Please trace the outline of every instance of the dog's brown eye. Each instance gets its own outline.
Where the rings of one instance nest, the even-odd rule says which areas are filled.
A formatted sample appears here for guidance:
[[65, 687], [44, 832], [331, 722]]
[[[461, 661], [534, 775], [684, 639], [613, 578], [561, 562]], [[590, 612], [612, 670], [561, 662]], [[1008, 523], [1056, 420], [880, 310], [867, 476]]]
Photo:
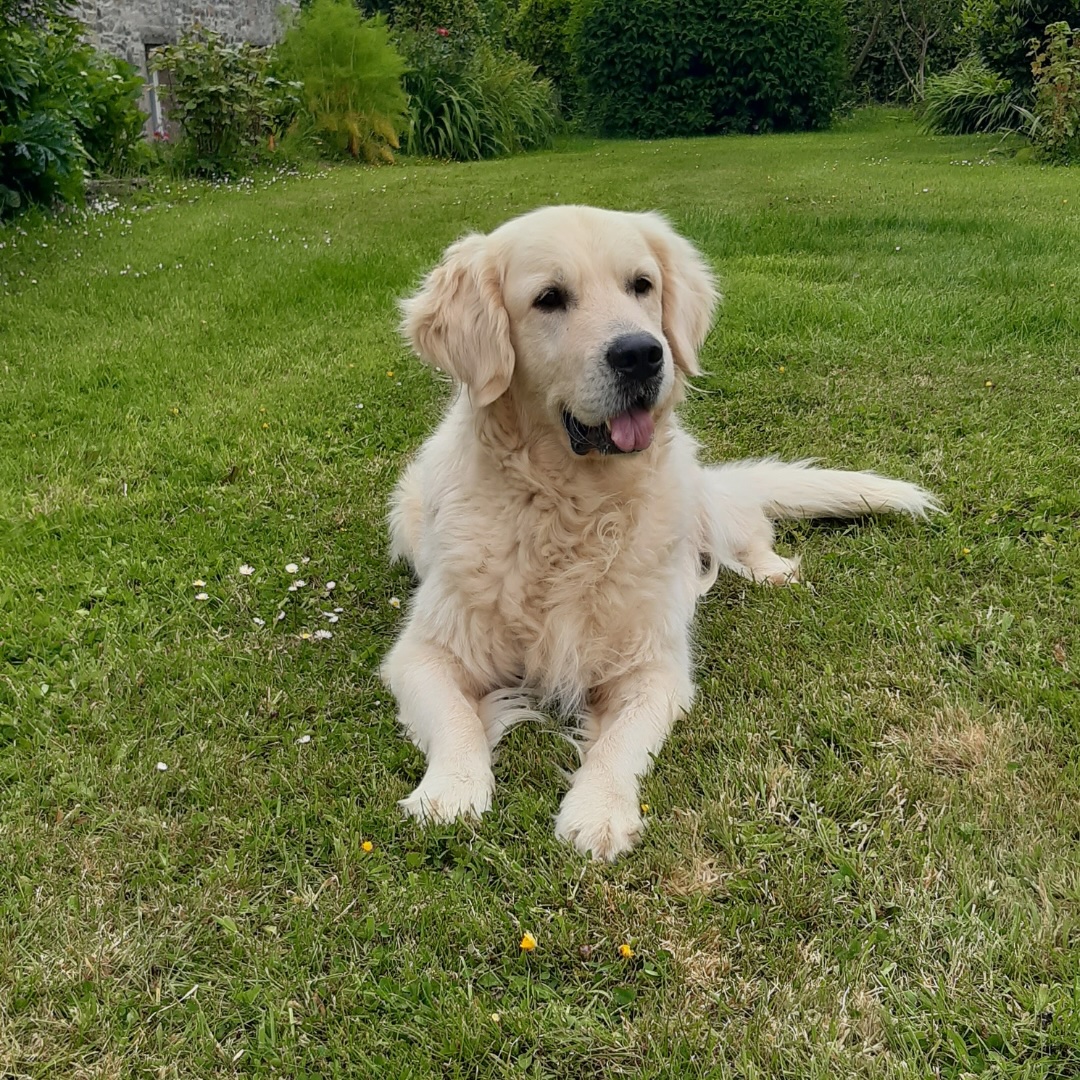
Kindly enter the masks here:
[[647, 278], [642, 276], [634, 279], [632, 283], [632, 288], [635, 294], [640, 297], [646, 295], [651, 292], [653, 287], [652, 282]]
[[567, 294], [562, 289], [555, 287], [549, 287], [541, 292], [534, 301], [533, 306], [544, 311], [553, 311], [565, 309], [567, 305]]

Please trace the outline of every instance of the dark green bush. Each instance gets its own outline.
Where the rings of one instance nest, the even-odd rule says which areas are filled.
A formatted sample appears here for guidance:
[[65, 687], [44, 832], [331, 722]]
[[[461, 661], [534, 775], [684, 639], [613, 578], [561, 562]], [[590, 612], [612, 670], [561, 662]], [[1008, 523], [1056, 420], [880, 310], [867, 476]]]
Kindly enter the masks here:
[[292, 80], [301, 83], [301, 122], [324, 151], [343, 153], [369, 161], [392, 160], [391, 149], [399, 146], [399, 134], [406, 124], [407, 100], [401, 80], [406, 64], [391, 42], [384, 18], [365, 19], [349, 0], [315, 0], [288, 31], [276, 52], [275, 64]]
[[142, 146], [138, 136], [145, 116], [136, 107], [141, 85], [129, 66], [102, 55], [81, 40], [82, 27], [72, 19], [38, 13], [34, 18], [0, 24], [0, 217], [33, 203], [48, 204], [58, 200], [75, 201], [81, 197], [86, 172], [121, 171], [135, 166]]
[[1026, 95], [1015, 90], [1011, 81], [990, 70], [981, 60], [973, 58], [964, 61], [951, 72], [928, 79], [921, 108], [921, 121], [926, 128], [941, 134], [995, 133], [1018, 130], [1030, 124], [1031, 114], [1025, 106]]
[[516, 55], [471, 36], [440, 28], [397, 34], [409, 65], [404, 79], [409, 98], [409, 122], [405, 146], [410, 154], [462, 160], [475, 160], [549, 146], [560, 120], [551, 82], [538, 78], [534, 67]]
[[1030, 61], [1031, 40], [1043, 40], [1049, 24], [1064, 21], [1074, 26], [1080, 25], [1080, 2], [1076, 0], [967, 0], [963, 13], [963, 30], [965, 38], [974, 53], [981, 57], [992, 70], [1011, 81], [1017, 91], [1032, 89], [1034, 82]]
[[523, 0], [511, 28], [511, 40], [514, 50], [525, 59], [535, 65], [540, 75], [550, 80], [558, 93], [560, 107], [565, 111], [573, 112], [576, 86], [576, 76], [570, 38], [570, 22], [574, 9], [574, 0]]
[[827, 126], [838, 103], [844, 77], [844, 29], [841, 0], [593, 0], [585, 6], [572, 46], [589, 121], [605, 134], [653, 138], [707, 133], [810, 129]]

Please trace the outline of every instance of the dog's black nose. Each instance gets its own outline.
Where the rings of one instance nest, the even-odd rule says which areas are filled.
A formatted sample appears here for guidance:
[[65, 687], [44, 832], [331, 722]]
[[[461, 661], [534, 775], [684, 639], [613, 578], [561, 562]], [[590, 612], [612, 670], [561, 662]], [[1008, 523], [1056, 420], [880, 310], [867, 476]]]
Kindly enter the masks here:
[[663, 346], [653, 335], [643, 332], [636, 332], [622, 335], [613, 340], [608, 347], [606, 356], [609, 364], [617, 372], [628, 379], [638, 382], [643, 382], [655, 377], [661, 370], [663, 363]]

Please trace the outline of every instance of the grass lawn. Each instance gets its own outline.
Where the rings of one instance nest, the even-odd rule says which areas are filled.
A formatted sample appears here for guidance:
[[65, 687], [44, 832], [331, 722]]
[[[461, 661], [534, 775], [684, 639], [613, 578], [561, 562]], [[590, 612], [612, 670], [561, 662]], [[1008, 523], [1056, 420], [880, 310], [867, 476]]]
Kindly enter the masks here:
[[[822, 134], [654, 143], [577, 142], [558, 152], [484, 164], [346, 168], [222, 189], [176, 184], [157, 201], [70, 223], [0, 230], [0, 1077], [845, 1077], [1080, 1076], [1080, 553], [1080, 194], [1076, 173], [1010, 161], [990, 139], [923, 137], [905, 116], [871, 112]], [[812, 589], [770, 590], [724, 577], [698, 611], [700, 697], [644, 784], [651, 825], [639, 850], [612, 867], [591, 865], [553, 839], [552, 820], [573, 752], [550, 728], [516, 728], [500, 750], [496, 809], [479, 824], [419, 830], [394, 805], [422, 775], [422, 757], [402, 739], [376, 671], [408, 605], [409, 577], [387, 563], [382, 514], [395, 473], [439, 415], [448, 389], [396, 340], [394, 303], [458, 234], [558, 200], [665, 210], [715, 263], [727, 297], [686, 416], [712, 459], [780, 453], [922, 481], [940, 494], [948, 513], [930, 523], [890, 521], [791, 529], [781, 548], [800, 550]]]

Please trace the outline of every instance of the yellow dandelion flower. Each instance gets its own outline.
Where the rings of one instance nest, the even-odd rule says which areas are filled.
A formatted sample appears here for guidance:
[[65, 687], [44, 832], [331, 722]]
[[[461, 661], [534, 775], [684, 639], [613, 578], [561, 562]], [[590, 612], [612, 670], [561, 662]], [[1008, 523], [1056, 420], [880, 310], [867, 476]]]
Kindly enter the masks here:
[[778, 372], [782, 374], [785, 373], [786, 369], [784, 365], [780, 365], [778, 368]]
[[631, 946], [627, 942], [620, 945], [618, 950], [621, 957], [625, 959], [631, 959], [635, 954]]
[[264, 430], [269, 428], [269, 424], [264, 422], [262, 425], [262, 429], [264, 429]]
[[642, 814], [647, 814], [650, 810], [650, 804], [643, 802], [640, 805], [640, 807]]
[[369, 840], [364, 840], [361, 845], [361, 849], [366, 853], [372, 852], [374, 847], [373, 843]]
[[994, 384], [993, 381], [989, 379], [985, 381], [985, 387], [989, 388], [993, 388]]
[[966, 556], [971, 554], [971, 549], [967, 547], [963, 547], [965, 548], [962, 548], [962, 553], [965, 557]]
[[392, 378], [394, 377], [394, 373], [392, 370], [388, 370], [386, 373], [387, 378]]
[[520, 943], [520, 949], [525, 952], [531, 952], [535, 950], [537, 946], [537, 942], [534, 936], [531, 933], [527, 932], [522, 936]]

